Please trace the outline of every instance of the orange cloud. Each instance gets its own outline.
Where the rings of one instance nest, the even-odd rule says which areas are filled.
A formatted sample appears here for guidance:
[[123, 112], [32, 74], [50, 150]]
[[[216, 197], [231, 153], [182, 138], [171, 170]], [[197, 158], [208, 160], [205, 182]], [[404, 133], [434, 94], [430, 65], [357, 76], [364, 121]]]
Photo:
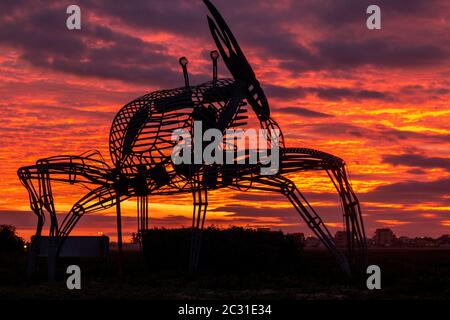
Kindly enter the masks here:
[[377, 222], [387, 226], [394, 226], [410, 224], [412, 222], [401, 221], [393, 219], [382, 219], [380, 220], [374, 220]]

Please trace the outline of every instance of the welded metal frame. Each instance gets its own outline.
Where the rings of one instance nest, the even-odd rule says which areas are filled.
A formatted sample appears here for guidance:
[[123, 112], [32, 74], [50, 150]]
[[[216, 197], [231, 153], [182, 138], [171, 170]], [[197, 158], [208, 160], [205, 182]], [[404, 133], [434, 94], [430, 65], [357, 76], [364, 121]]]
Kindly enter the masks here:
[[[121, 202], [132, 197], [137, 197], [138, 234], [149, 228], [148, 197], [152, 195], [171, 195], [181, 193], [193, 193], [192, 236], [189, 269], [194, 272], [198, 266], [202, 232], [205, 222], [208, 201], [207, 197], [208, 191], [221, 188], [233, 188], [239, 190], [261, 190], [281, 193], [288, 199], [308, 226], [334, 256], [343, 270], [350, 275], [349, 256], [352, 265], [356, 262], [363, 266], [366, 262], [367, 250], [360, 205], [348, 179], [344, 161], [338, 157], [316, 150], [301, 148], [286, 148], [279, 126], [271, 117], [268, 101], [251, 67], [231, 31], [218, 11], [208, 0], [204, 1], [211, 14], [208, 18], [209, 27], [218, 50], [211, 53], [213, 64], [213, 80], [197, 86], [190, 86], [187, 71], [187, 58], [180, 58], [185, 80], [185, 87], [153, 92], [128, 103], [118, 112], [111, 127], [109, 146], [113, 167], [109, 166], [97, 151], [93, 151], [77, 156], [59, 156], [38, 160], [35, 165], [22, 167], [18, 171], [19, 178], [28, 191], [32, 210], [37, 216], [36, 238], [30, 251], [29, 275], [35, 271], [40, 239], [46, 210], [50, 217], [49, 277], [54, 277], [56, 260], [65, 240], [83, 215], [116, 206], [119, 246], [121, 250]], [[260, 171], [262, 164], [242, 165], [174, 164], [170, 155], [176, 143], [170, 139], [174, 130], [183, 129], [193, 134], [193, 122], [201, 119], [204, 129], [215, 128], [224, 132], [228, 129], [241, 127], [246, 124], [249, 104], [260, 123], [260, 127], [268, 132], [278, 132], [278, 142], [280, 149], [280, 171], [274, 176], [261, 176]], [[347, 236], [347, 256], [338, 249], [325, 223], [293, 182], [286, 178], [286, 174], [311, 170], [327, 172], [341, 199]], [[58, 222], [52, 195], [53, 182], [80, 184], [88, 188], [89, 192], [73, 206], [61, 223]], [[234, 79], [217, 79], [218, 52]]]

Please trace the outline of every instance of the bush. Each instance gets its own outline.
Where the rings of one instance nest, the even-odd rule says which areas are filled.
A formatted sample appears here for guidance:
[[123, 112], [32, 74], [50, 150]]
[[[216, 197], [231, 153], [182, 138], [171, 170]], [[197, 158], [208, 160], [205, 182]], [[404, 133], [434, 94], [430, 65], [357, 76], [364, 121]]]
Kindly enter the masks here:
[[9, 254], [7, 255], [22, 253], [24, 250], [24, 240], [16, 234], [16, 227], [9, 225], [0, 225], [0, 255]]
[[[260, 232], [250, 229], [246, 229], [239, 227], [233, 227], [229, 229], [221, 230], [213, 227], [209, 227], [203, 231], [199, 263], [199, 269], [204, 270], [208, 269], [216, 271], [247, 272], [273, 271], [291, 269], [298, 267], [301, 259], [301, 249], [296, 239], [289, 235], [285, 235], [281, 232]], [[172, 269], [187, 270], [192, 232], [192, 229], [155, 229], [147, 230], [143, 235], [143, 247], [144, 255], [149, 266], [153, 269]]]

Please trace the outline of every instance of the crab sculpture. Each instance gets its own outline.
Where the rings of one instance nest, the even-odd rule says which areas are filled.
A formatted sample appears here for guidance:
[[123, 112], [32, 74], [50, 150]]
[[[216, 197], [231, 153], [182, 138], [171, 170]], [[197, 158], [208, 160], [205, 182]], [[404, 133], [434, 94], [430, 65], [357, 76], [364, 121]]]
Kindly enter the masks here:
[[[224, 188], [270, 191], [284, 195], [307, 225], [334, 257], [342, 269], [349, 275], [355, 260], [358, 265], [364, 264], [366, 253], [366, 240], [359, 202], [348, 180], [344, 161], [336, 156], [312, 149], [286, 147], [280, 128], [271, 116], [268, 100], [253, 70], [228, 26], [218, 11], [210, 1], [204, 0], [211, 15], [207, 17], [211, 34], [218, 51], [212, 51], [213, 77], [211, 81], [195, 86], [190, 85], [187, 70], [187, 58], [180, 58], [186, 84], [179, 88], [152, 92], [127, 103], [117, 114], [110, 130], [109, 145], [112, 167], [107, 163], [97, 151], [90, 151], [80, 155], [63, 155], [38, 160], [35, 165], [21, 167], [18, 171], [19, 178], [28, 191], [31, 209], [37, 217], [37, 227], [29, 258], [29, 275], [34, 272], [39, 251], [41, 234], [47, 212], [50, 221], [49, 234], [49, 277], [54, 276], [56, 260], [65, 240], [84, 215], [116, 206], [119, 245], [121, 251], [121, 202], [136, 196], [138, 209], [138, 232], [148, 228], [148, 197], [156, 195], [192, 194], [193, 202], [192, 233], [189, 267], [195, 272], [198, 265], [202, 230], [205, 222], [209, 191]], [[213, 163], [175, 164], [171, 155], [178, 142], [171, 139], [174, 130], [181, 129], [193, 134], [195, 121], [201, 121], [203, 129], [213, 128], [222, 132], [246, 125], [249, 117], [247, 107], [251, 108], [261, 129], [265, 129], [268, 145], [276, 143], [279, 151], [279, 169], [274, 175], [261, 175], [261, 168], [265, 166], [261, 161], [253, 164], [217, 164]], [[347, 244], [345, 254], [338, 247], [324, 222], [294, 183], [286, 175], [305, 171], [325, 171], [336, 189], [342, 204]], [[55, 182], [88, 186], [89, 192], [76, 202], [62, 221], [58, 221], [52, 194], [52, 185]], [[217, 79], [217, 59], [222, 58], [232, 77], [228, 79]], [[236, 140], [231, 146], [231, 150], [236, 147]], [[269, 139], [275, 135], [276, 139]]]

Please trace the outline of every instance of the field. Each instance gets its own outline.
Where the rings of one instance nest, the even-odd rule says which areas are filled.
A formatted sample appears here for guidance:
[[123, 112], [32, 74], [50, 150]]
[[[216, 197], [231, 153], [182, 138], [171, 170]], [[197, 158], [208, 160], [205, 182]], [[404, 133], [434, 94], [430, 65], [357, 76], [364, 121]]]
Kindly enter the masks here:
[[[78, 259], [62, 259], [59, 264], [59, 280], [50, 283], [45, 280], [46, 276], [45, 260], [41, 261], [40, 273], [36, 279], [30, 282], [25, 281], [26, 256], [22, 255], [0, 260], [0, 299], [184, 299], [365, 299], [447, 299], [450, 295], [450, 251], [435, 249], [379, 249], [370, 251], [369, 262], [380, 266], [382, 273], [382, 289], [371, 291], [365, 288], [365, 280], [361, 278], [346, 279], [325, 251], [317, 250], [305, 250], [300, 253], [300, 259], [291, 264], [286, 261], [280, 263], [280, 267], [270, 270], [259, 262], [252, 270], [239, 268], [239, 261], [232, 262], [224, 271], [205, 267], [194, 275], [187, 273], [183, 264], [160, 268], [156, 262], [151, 268], [139, 252], [125, 252], [125, 261], [122, 277], [117, 274], [117, 253], [112, 251], [106, 260]], [[67, 290], [65, 283], [65, 267], [71, 263], [80, 265], [82, 272], [82, 290]]]

